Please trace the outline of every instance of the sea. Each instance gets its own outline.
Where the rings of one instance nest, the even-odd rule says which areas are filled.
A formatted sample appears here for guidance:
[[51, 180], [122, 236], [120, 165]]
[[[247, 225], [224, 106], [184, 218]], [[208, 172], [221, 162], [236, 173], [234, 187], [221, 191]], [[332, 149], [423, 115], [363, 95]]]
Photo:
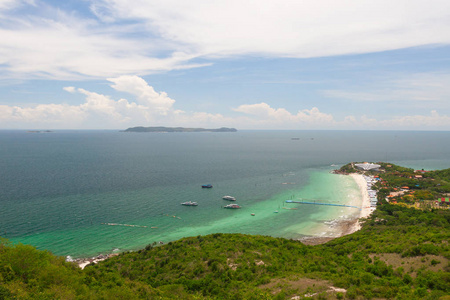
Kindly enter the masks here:
[[[372, 162], [387, 161], [411, 168], [428, 170], [450, 168], [450, 132], [398, 131], [258, 131], [179, 133], [133, 133], [116, 130], [104, 130], [33, 132], [18, 130], [0, 130], [0, 236], [14, 243], [29, 244], [57, 255], [78, 258], [141, 249], [147, 245], [165, 243], [186, 237], [216, 233], [241, 233], [298, 239], [308, 236], [339, 236], [333, 221], [356, 218], [360, 212], [358, 208], [285, 203], [290, 200], [339, 204], [360, 203], [361, 192], [352, 177], [332, 174], [332, 170], [350, 162]], [[241, 209], [223, 209], [230, 202], [221, 198], [226, 195], [234, 196]], [[196, 201], [199, 206], [182, 206], [185, 201]], [[202, 189], [203, 184], [211, 184], [214, 188]]]

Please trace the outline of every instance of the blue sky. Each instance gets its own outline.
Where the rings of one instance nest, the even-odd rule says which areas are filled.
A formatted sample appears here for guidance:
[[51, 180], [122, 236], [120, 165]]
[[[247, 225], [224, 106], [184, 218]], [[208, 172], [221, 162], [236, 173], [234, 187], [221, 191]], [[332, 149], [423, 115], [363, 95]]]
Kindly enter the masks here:
[[445, 0], [377, 0], [328, 0], [280, 1], [218, 0], [214, 1], [86, 0], [80, 1], [0, 0], [0, 129], [123, 129], [134, 126], [232, 127], [241, 129], [434, 130], [450, 130], [450, 1]]

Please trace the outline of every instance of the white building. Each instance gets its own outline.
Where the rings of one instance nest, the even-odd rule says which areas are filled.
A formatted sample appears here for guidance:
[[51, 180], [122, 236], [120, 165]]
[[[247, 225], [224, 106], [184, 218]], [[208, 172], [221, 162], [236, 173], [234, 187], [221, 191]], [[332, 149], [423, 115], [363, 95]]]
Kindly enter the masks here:
[[355, 164], [356, 167], [362, 169], [366, 171], [371, 170], [376, 170], [380, 168], [381, 166], [381, 165], [370, 163], [364, 162], [366, 163], [359, 164]]

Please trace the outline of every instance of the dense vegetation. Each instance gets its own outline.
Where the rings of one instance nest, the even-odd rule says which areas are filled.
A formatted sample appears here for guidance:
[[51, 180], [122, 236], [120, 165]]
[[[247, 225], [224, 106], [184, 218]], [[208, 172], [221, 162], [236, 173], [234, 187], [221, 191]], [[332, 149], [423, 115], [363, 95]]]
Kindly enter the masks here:
[[377, 183], [374, 188], [378, 190], [378, 196], [380, 201], [385, 199], [389, 194], [393, 194], [392, 200], [399, 202], [412, 204], [421, 201], [431, 201], [443, 197], [449, 197], [450, 193], [450, 169], [438, 170], [433, 171], [417, 170], [411, 169], [388, 163], [378, 162], [377, 164], [381, 165], [381, 169], [374, 171], [362, 171], [354, 167], [354, 163], [350, 163], [340, 168], [339, 173], [350, 173], [357, 172], [375, 176], [380, 178], [380, 182]]
[[[307, 246], [298, 241], [270, 237], [235, 234], [216, 234], [187, 238], [156, 247], [150, 245], [141, 251], [125, 253], [81, 270], [73, 264], [46, 251], [40, 251], [26, 245], [10, 245], [4, 239], [0, 247], [0, 299], [72, 299], [79, 298], [102, 299], [289, 299], [295, 295], [316, 294], [315, 298], [348, 299], [362, 298], [437, 299], [450, 293], [450, 249], [448, 244], [450, 219], [450, 212], [446, 210], [425, 211], [386, 204], [380, 207], [358, 232], [334, 240], [323, 245]], [[330, 286], [342, 288], [347, 292], [328, 292]]]
[[[386, 164], [383, 172], [377, 173], [381, 179], [378, 187], [382, 196], [377, 210], [365, 221], [361, 230], [321, 245], [307, 246], [298, 241], [272, 237], [237, 234], [216, 234], [186, 238], [160, 246], [150, 245], [140, 251], [125, 253], [81, 270], [75, 264], [67, 262], [47, 251], [40, 251], [29, 245], [12, 245], [6, 240], [0, 240], [0, 299], [284, 299], [312, 297], [322, 299], [450, 299], [450, 250], [449, 243], [450, 209], [416, 209], [387, 203], [383, 198], [397, 185], [405, 182], [392, 183], [397, 179], [389, 176], [414, 180], [415, 190], [440, 194], [434, 187], [445, 186], [449, 181], [449, 170], [430, 172], [417, 188], [416, 178], [405, 178], [414, 174], [414, 170]], [[356, 171], [349, 165], [345, 165], [341, 172]], [[434, 184], [426, 189], [428, 179]]]

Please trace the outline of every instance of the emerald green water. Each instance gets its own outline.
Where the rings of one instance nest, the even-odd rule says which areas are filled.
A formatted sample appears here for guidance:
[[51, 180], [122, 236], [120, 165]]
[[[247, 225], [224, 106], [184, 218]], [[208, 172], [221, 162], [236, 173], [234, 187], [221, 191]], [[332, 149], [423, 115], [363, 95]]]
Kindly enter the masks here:
[[[0, 183], [2, 187], [0, 195], [0, 235], [13, 241], [33, 245], [40, 249], [47, 249], [58, 255], [84, 257], [105, 253], [138, 249], [154, 242], [166, 242], [185, 237], [220, 232], [234, 232], [292, 238], [300, 238], [305, 235], [333, 236], [339, 233], [327, 223], [331, 220], [354, 218], [359, 211], [353, 208], [291, 204], [284, 203], [289, 199], [301, 199], [353, 205], [360, 203], [360, 191], [351, 177], [330, 174], [331, 170], [350, 161], [380, 161], [389, 156], [391, 161], [401, 164], [402, 157], [410, 163], [425, 167], [428, 160], [449, 168], [448, 133], [420, 134], [403, 134], [401, 146], [392, 142], [394, 133], [366, 132], [327, 132], [317, 131], [247, 132], [208, 134], [131, 134], [108, 131], [61, 131], [45, 134], [33, 134], [15, 131], [0, 131]], [[230, 202], [222, 200], [223, 195], [235, 196], [242, 208], [237, 210], [223, 209]], [[196, 201], [199, 205], [195, 207], [181, 206], [184, 201]], [[111, 226], [104, 223], [115, 223], [141, 226]], [[213, 189], [202, 189], [201, 184], [212, 183]]]
[[[257, 234], [290, 238], [299, 238], [305, 235], [335, 234], [324, 222], [346, 216], [350, 217], [358, 212], [358, 209], [315, 206], [311, 205], [285, 204], [285, 200], [302, 198], [319, 200], [329, 203], [347, 203], [354, 199], [359, 199], [359, 190], [351, 177], [330, 174], [328, 169], [311, 171], [308, 183], [302, 187], [297, 184], [283, 185], [280, 179], [260, 178], [258, 180], [266, 180], [268, 185], [278, 185], [285, 190], [271, 195], [266, 193], [256, 184], [249, 190], [245, 188], [245, 194], [252, 195], [244, 199], [238, 195], [244, 194], [244, 190], [235, 189], [233, 194], [239, 199], [235, 202], [243, 207], [235, 210], [221, 208], [230, 202], [222, 200], [221, 196], [226, 194], [223, 186], [216, 186], [209, 191], [185, 186], [177, 192], [172, 190], [171, 195], [176, 199], [195, 199], [200, 205], [196, 207], [186, 207], [178, 204], [172, 208], [158, 202], [155, 190], [142, 190], [124, 194], [120, 193], [98, 195], [87, 200], [94, 201], [100, 198], [115, 202], [115, 206], [97, 207], [89, 201], [84, 204], [85, 210], [73, 212], [73, 221], [78, 228], [62, 229], [35, 233], [11, 240], [34, 245], [45, 245], [45, 249], [58, 249], [53, 251], [62, 255], [69, 255], [79, 257], [111, 252], [115, 249], [124, 250], [139, 249], [153, 242], [166, 242], [189, 236], [203, 235], [216, 232]], [[96, 209], [103, 212], [95, 219], [86, 217]], [[138, 225], [147, 227], [135, 227], [118, 225], [112, 226], [103, 223]], [[136, 217], [122, 218], [119, 214], [128, 212]], [[82, 197], [72, 197], [73, 202], [82, 201]], [[152, 204], [146, 202], [153, 197]], [[287, 209], [294, 207], [299, 208], [295, 210]], [[291, 180], [297, 176], [289, 176]], [[162, 194], [168, 191], [158, 191]]]

